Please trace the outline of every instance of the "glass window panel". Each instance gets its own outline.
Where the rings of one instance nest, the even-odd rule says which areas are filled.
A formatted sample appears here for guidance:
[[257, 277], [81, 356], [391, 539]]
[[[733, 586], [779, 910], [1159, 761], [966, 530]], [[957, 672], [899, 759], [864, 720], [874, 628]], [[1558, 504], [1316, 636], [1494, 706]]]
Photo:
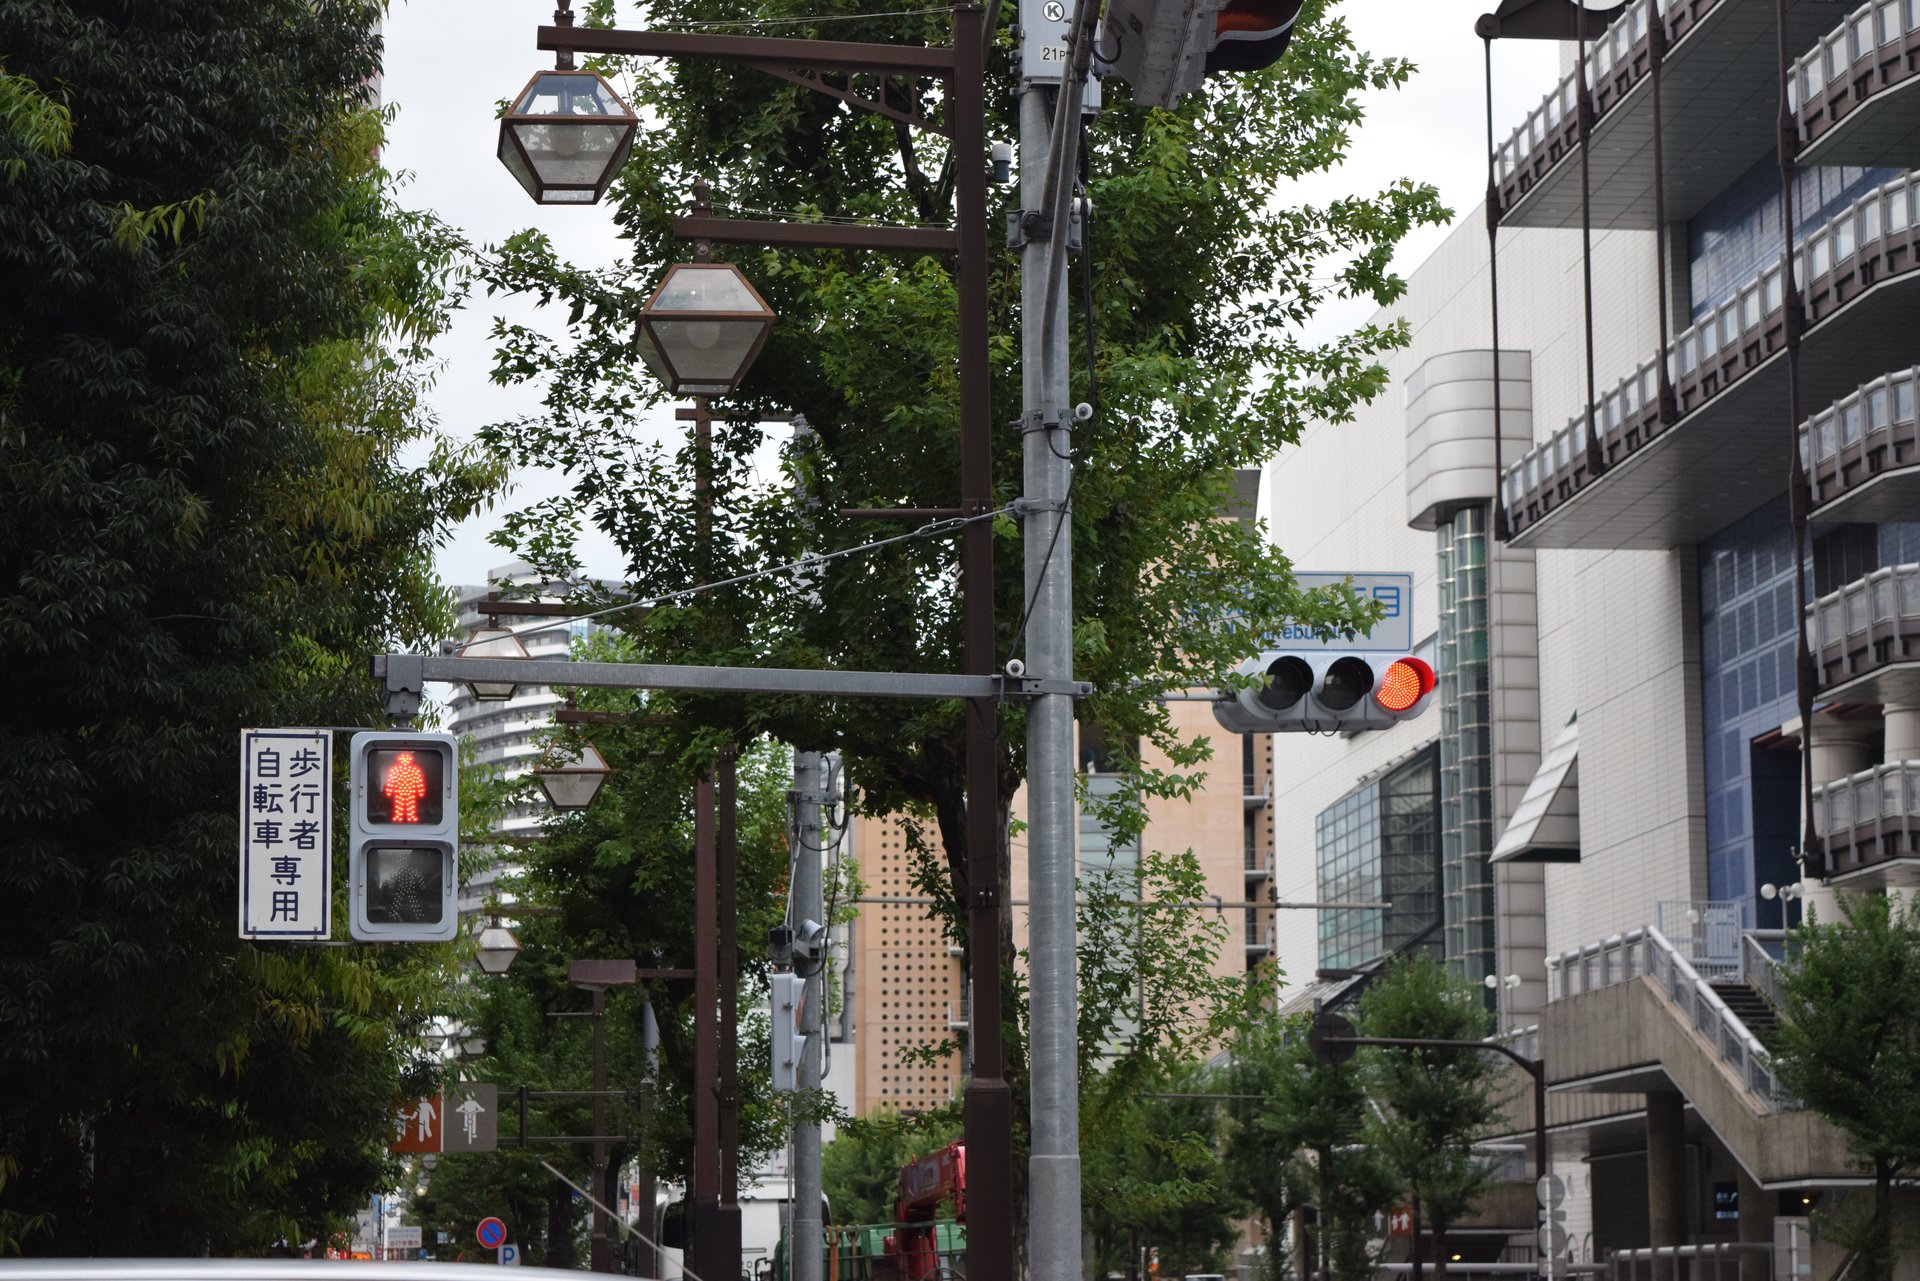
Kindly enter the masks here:
[[1882, 385], [1872, 390], [1867, 397], [1867, 409], [1866, 426], [1868, 430], [1876, 430], [1886, 427], [1888, 420], [1888, 389]]
[[1740, 299], [1740, 324], [1743, 331], [1757, 328], [1762, 320], [1760, 291], [1756, 288], [1745, 292]]
[[1912, 381], [1904, 379], [1894, 384], [1893, 414], [1895, 422], [1913, 422], [1915, 414], [1915, 390]]
[[1865, 201], [1861, 207], [1859, 231], [1861, 244], [1866, 245], [1878, 240], [1881, 235], [1881, 201], [1876, 196]]
[[1875, 45], [1873, 30], [1872, 15], [1868, 13], [1861, 16], [1852, 23], [1853, 55], [1856, 60], [1867, 57], [1874, 51]]
[[1843, 407], [1840, 412], [1841, 428], [1841, 440], [1843, 445], [1851, 445], [1860, 439], [1861, 418], [1860, 407], [1857, 401]]

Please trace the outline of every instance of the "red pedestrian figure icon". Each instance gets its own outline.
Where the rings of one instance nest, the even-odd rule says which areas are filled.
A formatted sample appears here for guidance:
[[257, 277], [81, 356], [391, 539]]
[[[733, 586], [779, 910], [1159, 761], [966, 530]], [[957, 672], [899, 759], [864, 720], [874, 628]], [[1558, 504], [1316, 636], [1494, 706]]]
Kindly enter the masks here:
[[399, 753], [387, 774], [381, 793], [389, 799], [391, 808], [390, 821], [396, 823], [420, 823], [419, 805], [427, 790], [425, 775], [412, 752], [403, 751]]

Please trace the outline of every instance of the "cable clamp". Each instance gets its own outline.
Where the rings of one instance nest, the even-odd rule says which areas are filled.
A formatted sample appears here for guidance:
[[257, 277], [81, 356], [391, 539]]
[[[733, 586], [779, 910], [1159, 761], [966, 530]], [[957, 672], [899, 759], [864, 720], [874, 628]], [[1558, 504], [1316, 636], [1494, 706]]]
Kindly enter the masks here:
[[1054, 500], [1020, 498], [1014, 500], [1010, 505], [1013, 514], [1018, 517], [1044, 513], [1070, 514], [1071, 510], [1070, 502], [1064, 499]]

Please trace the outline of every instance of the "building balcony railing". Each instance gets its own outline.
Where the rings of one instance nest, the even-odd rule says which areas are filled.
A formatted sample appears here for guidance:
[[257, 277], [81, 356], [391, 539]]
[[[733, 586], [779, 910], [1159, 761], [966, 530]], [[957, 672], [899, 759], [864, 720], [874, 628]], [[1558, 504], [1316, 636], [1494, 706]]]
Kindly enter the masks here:
[[[1569, 71], [1496, 153], [1495, 170], [1503, 210], [1509, 209], [1579, 144], [1577, 71]], [[1635, 0], [1601, 37], [1589, 44], [1586, 68], [1588, 89], [1593, 96], [1596, 120], [1614, 106], [1646, 73], [1650, 65], [1648, 34], [1655, 11], [1663, 15], [1671, 7], [1670, 0]], [[1718, 0], [1704, 0], [1697, 8], [1711, 8]]]
[[[1646, 361], [1598, 400], [1596, 422], [1608, 478], [1595, 486], [1587, 464], [1585, 412], [1511, 466], [1503, 480], [1503, 495], [1516, 541], [1523, 546], [1611, 548], [1676, 546], [1705, 538], [1782, 491], [1787, 471], [1786, 432], [1767, 430], [1784, 394], [1785, 309], [1781, 268], [1767, 268], [1711, 314], [1679, 334], [1665, 357], [1678, 413], [1671, 425], [1660, 421], [1657, 357]], [[1895, 284], [1912, 279], [1920, 262], [1920, 177], [1905, 175], [1868, 193], [1807, 237], [1794, 257], [1807, 323], [1801, 381], [1804, 401], [1816, 403], [1857, 390], [1864, 376], [1912, 361], [1910, 334], [1914, 300]], [[1607, 500], [1576, 504], [1590, 490], [1613, 492]], [[1586, 506], [1585, 518], [1566, 519], [1561, 512]]]
[[1920, 700], [1920, 563], [1883, 568], [1820, 598], [1807, 607], [1808, 642], [1819, 668], [1821, 697], [1838, 701], [1912, 703]]
[[1252, 883], [1270, 878], [1272, 874], [1272, 867], [1266, 856], [1253, 851], [1248, 851], [1245, 858], [1244, 875], [1247, 882]]
[[1920, 121], [1909, 95], [1891, 93], [1920, 74], [1920, 5], [1911, 0], [1872, 0], [1856, 9], [1790, 69], [1789, 106], [1797, 117], [1802, 164], [1914, 164], [1915, 127]]
[[1920, 368], [1882, 376], [1809, 419], [1800, 433], [1801, 458], [1810, 478], [1814, 520], [1875, 523], [1907, 519], [1920, 505], [1920, 422], [1916, 422], [1916, 390], [1920, 380]]
[[[1590, 47], [1584, 71], [1592, 102], [1589, 213], [1593, 226], [1652, 228], [1656, 223], [1652, 35], [1657, 25], [1664, 35], [1660, 131], [1664, 146], [1666, 218], [1684, 223], [1776, 146], [1778, 110], [1777, 30], [1774, 6], [1764, 0], [1635, 0]], [[1578, 227], [1583, 217], [1576, 153], [1580, 146], [1577, 73], [1569, 72], [1494, 154], [1498, 212], [1505, 225]], [[1795, 53], [1814, 45], [1833, 25], [1833, 8], [1813, 0], [1788, 0], [1787, 48]]]
[[1825, 842], [1832, 875], [1839, 876], [1876, 867], [1896, 860], [1920, 857], [1920, 762], [1906, 761], [1880, 765], [1814, 789], [1813, 809], [1816, 827]]

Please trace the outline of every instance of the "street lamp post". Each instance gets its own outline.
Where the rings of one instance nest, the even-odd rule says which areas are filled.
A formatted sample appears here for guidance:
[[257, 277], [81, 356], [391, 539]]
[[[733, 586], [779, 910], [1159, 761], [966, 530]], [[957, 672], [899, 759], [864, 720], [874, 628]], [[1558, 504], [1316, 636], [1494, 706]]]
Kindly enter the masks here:
[[[980, 516], [992, 510], [984, 80], [985, 19], [975, 3], [965, 0], [954, 11], [954, 43], [948, 48], [693, 33], [574, 28], [570, 9], [557, 10], [555, 25], [538, 30], [538, 48], [559, 54], [564, 68], [577, 53], [704, 58], [744, 64], [790, 79], [797, 72], [858, 72], [942, 78], [948, 87], [945, 124], [906, 117], [810, 78], [810, 88], [948, 137], [955, 157], [955, 228], [802, 224], [715, 218], [703, 211], [675, 220], [674, 235], [683, 240], [955, 254], [959, 323], [961, 515]], [[1000, 811], [997, 763], [998, 699], [969, 698], [965, 717], [968, 858], [962, 896], [967, 906], [973, 1067], [963, 1103], [970, 1164], [968, 1274], [977, 1281], [1010, 1281], [1014, 1273], [1012, 1226], [1012, 1102], [1005, 1076], [1001, 1022], [999, 941], [1003, 914], [999, 852], [1004, 826]], [[965, 671], [981, 678], [996, 673], [992, 575], [992, 529], [984, 520], [972, 520], [962, 532]], [[696, 1143], [715, 1141], [696, 1119]]]

